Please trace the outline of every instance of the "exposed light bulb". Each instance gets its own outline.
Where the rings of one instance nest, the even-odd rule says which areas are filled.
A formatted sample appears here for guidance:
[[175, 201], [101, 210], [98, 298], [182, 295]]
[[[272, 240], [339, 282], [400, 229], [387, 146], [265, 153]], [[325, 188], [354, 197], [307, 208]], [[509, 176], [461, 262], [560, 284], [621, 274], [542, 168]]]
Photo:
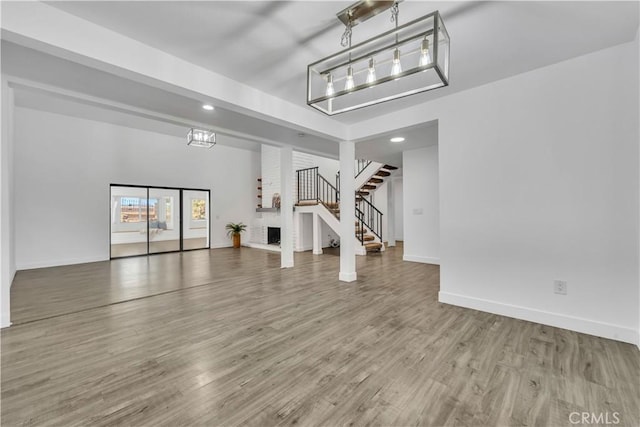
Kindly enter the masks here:
[[328, 74], [327, 77], [327, 85], [325, 95], [328, 96], [333, 96], [335, 92], [333, 82], [333, 76], [330, 74]]
[[430, 53], [429, 45], [429, 41], [425, 38], [422, 42], [420, 59], [419, 62], [419, 66], [424, 66], [429, 65], [432, 61], [432, 59]]
[[374, 59], [370, 57], [369, 61], [368, 74], [366, 80], [366, 84], [371, 84], [375, 82], [376, 80], [376, 75]]
[[392, 75], [394, 76], [399, 74], [402, 73], [402, 67], [400, 59], [400, 52], [398, 48], [397, 47], [394, 51], [393, 58], [391, 74]]
[[353, 71], [351, 66], [349, 66], [347, 70], [347, 76], [346, 78], [344, 90], [351, 90], [353, 89], [355, 85], [353, 75]]

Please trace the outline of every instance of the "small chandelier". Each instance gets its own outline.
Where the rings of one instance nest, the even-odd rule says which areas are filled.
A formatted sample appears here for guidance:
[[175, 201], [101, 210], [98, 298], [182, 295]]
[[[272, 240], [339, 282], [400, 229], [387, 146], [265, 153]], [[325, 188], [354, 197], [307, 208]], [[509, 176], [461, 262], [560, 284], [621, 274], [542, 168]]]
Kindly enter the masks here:
[[[338, 114], [449, 85], [449, 37], [439, 12], [434, 12], [400, 26], [398, 20], [399, 10], [397, 1], [380, 1], [362, 0], [337, 14], [346, 27], [340, 44], [346, 49], [309, 65], [307, 69], [307, 104], [329, 115]], [[391, 9], [391, 19], [395, 24], [395, 28], [351, 47], [352, 27], [389, 8]]]
[[191, 128], [187, 135], [187, 145], [206, 148], [212, 148], [216, 143], [216, 134], [212, 131], [203, 130], [199, 129]]

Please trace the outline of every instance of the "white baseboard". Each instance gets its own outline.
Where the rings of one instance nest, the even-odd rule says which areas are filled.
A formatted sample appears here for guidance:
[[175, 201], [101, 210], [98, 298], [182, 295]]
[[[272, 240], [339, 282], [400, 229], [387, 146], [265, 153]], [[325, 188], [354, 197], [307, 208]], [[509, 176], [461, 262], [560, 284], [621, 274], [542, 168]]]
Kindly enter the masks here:
[[104, 256], [99, 256], [79, 258], [71, 258], [50, 260], [31, 262], [29, 262], [17, 265], [17, 270], [27, 270], [32, 269], [52, 267], [70, 265], [80, 264], [104, 261], [108, 261], [109, 259], [108, 255]]
[[5, 328], [11, 326], [11, 324], [10, 317], [8, 313], [2, 313], [2, 315], [0, 317], [0, 328]]
[[415, 262], [428, 264], [439, 265], [440, 265], [440, 259], [438, 258], [420, 256], [410, 255], [403, 255], [403, 261]]
[[[233, 247], [233, 245], [230, 241], [230, 243], [224, 243], [212, 244], [210, 245], [210, 249], [216, 249]], [[242, 244], [242, 246], [245, 246], [245, 244]]]
[[345, 282], [352, 282], [356, 280], [357, 280], [357, 273], [355, 272], [340, 272], [339, 275], [339, 280]]
[[242, 246], [250, 247], [250, 248], [266, 250], [274, 252], [281, 252], [281, 248], [278, 246], [259, 243], [254, 243], [250, 242], [250, 243], [243, 244]]
[[617, 325], [556, 313], [549, 312], [516, 305], [506, 304], [494, 301], [448, 293], [440, 291], [439, 296], [439, 302], [478, 310], [491, 313], [542, 324], [561, 328], [596, 336], [639, 345], [640, 341], [640, 336], [637, 330]]

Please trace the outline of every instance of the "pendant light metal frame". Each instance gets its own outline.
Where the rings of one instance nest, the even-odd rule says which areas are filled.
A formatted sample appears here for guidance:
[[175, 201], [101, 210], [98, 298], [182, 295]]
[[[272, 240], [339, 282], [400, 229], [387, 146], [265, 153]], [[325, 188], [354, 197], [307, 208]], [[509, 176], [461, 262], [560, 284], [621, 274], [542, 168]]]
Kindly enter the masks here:
[[187, 137], [187, 145], [195, 147], [208, 148], [212, 148], [216, 143], [216, 135], [213, 131], [195, 128], [191, 128], [188, 132]]
[[[328, 115], [332, 115], [354, 110], [438, 88], [449, 85], [449, 53], [450, 39], [438, 10], [404, 24], [308, 65], [307, 70], [307, 104]], [[372, 83], [356, 83], [354, 88], [349, 90], [336, 90], [333, 95], [327, 96], [324, 89], [318, 87], [318, 77], [325, 79], [327, 75], [332, 75], [334, 87], [336, 83], [336, 72], [360, 62], [368, 60], [386, 51], [391, 59], [395, 49], [410, 43], [417, 43], [417, 49], [419, 53], [422, 40], [427, 37], [431, 37], [431, 63], [423, 66], [403, 64], [403, 71], [395, 75], [384, 75], [379, 77]], [[344, 107], [333, 108], [333, 102], [338, 99], [347, 100], [347, 96], [362, 90], [367, 90], [386, 83], [424, 72], [430, 70], [436, 71], [437, 79], [434, 83], [388, 95]], [[380, 48], [380, 42], [395, 37], [395, 41], [382, 43]], [[374, 46], [371, 50], [367, 50], [368, 45]]]

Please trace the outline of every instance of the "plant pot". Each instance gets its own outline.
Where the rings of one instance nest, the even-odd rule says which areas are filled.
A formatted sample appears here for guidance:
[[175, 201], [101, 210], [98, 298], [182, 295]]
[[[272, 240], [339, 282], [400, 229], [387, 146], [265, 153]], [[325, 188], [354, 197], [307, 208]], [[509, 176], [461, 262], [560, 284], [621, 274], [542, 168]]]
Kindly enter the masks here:
[[236, 248], [240, 248], [241, 244], [241, 236], [239, 233], [233, 235], [233, 247]]

